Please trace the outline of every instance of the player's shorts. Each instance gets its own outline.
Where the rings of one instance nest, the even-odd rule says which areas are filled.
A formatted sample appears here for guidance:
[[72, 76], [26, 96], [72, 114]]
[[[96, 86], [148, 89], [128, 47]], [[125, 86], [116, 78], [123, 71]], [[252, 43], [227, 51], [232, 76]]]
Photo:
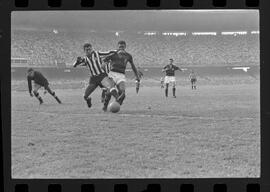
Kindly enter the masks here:
[[175, 76], [165, 76], [164, 81], [165, 84], [174, 83], [175, 85], [176, 81]]
[[112, 78], [115, 83], [118, 84], [121, 82], [126, 82], [125, 74], [112, 71], [111, 70], [108, 74], [108, 77]]
[[49, 84], [49, 83], [44, 84], [46, 85], [41, 85], [37, 83], [34, 82], [34, 86], [32, 87], [34, 87], [33, 91], [37, 92], [41, 87], [44, 87], [44, 89], [47, 89]]
[[194, 83], [198, 80], [196, 78], [192, 78], [191, 81], [191, 83]]

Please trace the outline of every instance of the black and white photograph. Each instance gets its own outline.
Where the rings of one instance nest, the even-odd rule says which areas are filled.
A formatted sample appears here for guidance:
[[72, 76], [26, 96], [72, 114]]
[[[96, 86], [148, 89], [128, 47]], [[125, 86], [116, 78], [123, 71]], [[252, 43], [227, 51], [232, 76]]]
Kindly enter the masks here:
[[13, 11], [11, 16], [11, 174], [13, 179], [106, 179], [145, 178], [259, 178], [261, 173], [260, 90], [260, 42], [259, 11], [251, 9], [217, 10], [193, 10], [126, 10], [72, 11]]

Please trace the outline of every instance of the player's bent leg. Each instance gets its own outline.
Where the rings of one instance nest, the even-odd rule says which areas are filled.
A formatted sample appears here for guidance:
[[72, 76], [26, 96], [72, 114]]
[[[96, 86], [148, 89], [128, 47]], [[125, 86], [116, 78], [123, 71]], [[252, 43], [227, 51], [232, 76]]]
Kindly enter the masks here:
[[103, 88], [102, 88], [101, 101], [103, 103], [104, 103], [106, 95], [107, 89]]
[[33, 92], [36, 98], [39, 100], [40, 104], [44, 103], [43, 102], [42, 98], [41, 97], [38, 92], [39, 91], [34, 90]]
[[49, 92], [47, 93], [50, 93], [56, 100], [59, 104], [63, 103], [61, 101], [56, 95], [54, 91], [53, 92], [47, 84], [45, 87], [44, 85], [45, 90]]
[[108, 89], [111, 95], [112, 95], [117, 99], [119, 97], [116, 87], [115, 89], [115, 85], [113, 81], [113, 80], [108, 77], [104, 77], [102, 81], [101, 82], [102, 85]]
[[103, 111], [107, 111], [107, 108], [110, 101], [112, 95], [109, 90], [105, 93], [105, 98], [104, 102]]
[[119, 91], [119, 95], [118, 99], [117, 99], [120, 105], [122, 105], [124, 100], [126, 96], [125, 95], [125, 83], [126, 82], [122, 81], [117, 85]]
[[88, 107], [90, 108], [92, 105], [91, 101], [91, 97], [89, 97], [94, 90], [96, 89], [97, 85], [92, 83], [90, 83], [87, 87], [84, 94], [84, 99], [86, 102]]

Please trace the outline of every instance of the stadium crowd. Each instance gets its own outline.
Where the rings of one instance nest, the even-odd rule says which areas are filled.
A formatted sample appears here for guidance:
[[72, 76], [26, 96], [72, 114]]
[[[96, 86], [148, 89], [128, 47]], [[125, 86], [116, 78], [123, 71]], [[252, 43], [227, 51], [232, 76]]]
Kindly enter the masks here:
[[259, 36], [250, 34], [246, 35], [239, 35], [235, 36], [231, 35], [202, 36], [200, 35], [196, 36], [189, 34], [186, 36], [165, 36], [160, 34], [149, 36], [135, 32], [125, 32], [117, 34], [114, 32], [64, 32], [60, 30], [59, 32], [47, 31], [41, 31], [16, 29], [12, 30], [11, 53], [11, 57], [20, 57], [29, 59], [29, 63], [38, 66], [55, 66], [57, 62], [64, 62], [67, 66], [72, 64], [78, 55], [83, 55], [82, 45], [86, 42], [91, 42], [96, 50], [106, 51], [116, 49], [118, 40], [125, 40], [127, 43], [127, 51], [133, 55], [135, 63], [139, 66], [156, 67], [160, 67], [167, 63], [169, 58], [174, 58], [176, 64], [187, 66], [203, 66], [244, 65], [259, 65]]

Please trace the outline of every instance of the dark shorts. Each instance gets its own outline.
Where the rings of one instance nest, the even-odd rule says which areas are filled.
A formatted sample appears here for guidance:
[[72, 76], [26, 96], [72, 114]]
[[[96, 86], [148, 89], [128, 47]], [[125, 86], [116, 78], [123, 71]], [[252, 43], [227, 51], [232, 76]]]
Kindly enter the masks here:
[[198, 79], [191, 79], [191, 83], [195, 83], [197, 80]]
[[107, 74], [106, 73], [102, 73], [102, 74], [95, 76], [91, 76], [89, 80], [89, 84], [93, 84], [97, 86], [104, 87], [101, 82], [102, 82], [102, 81], [106, 76], [107, 78]]

